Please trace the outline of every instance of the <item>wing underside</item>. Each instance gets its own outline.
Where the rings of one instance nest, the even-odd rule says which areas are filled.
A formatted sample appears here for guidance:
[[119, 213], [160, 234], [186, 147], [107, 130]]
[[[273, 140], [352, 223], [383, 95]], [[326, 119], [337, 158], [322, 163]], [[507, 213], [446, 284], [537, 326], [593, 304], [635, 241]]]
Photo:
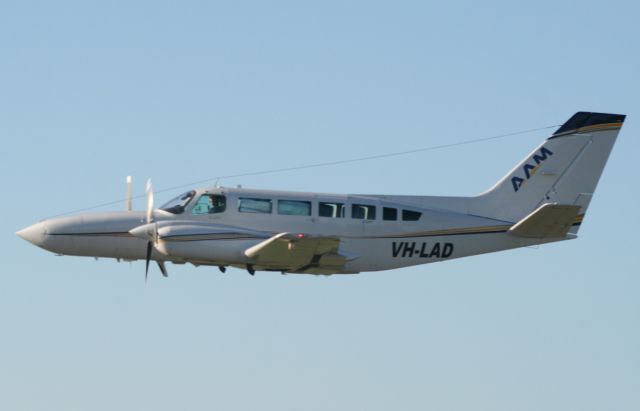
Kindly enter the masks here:
[[328, 236], [305, 236], [301, 234], [280, 233], [244, 251], [244, 255], [254, 260], [254, 265], [261, 268], [298, 273], [323, 274], [331, 274], [342, 271], [346, 262], [354, 258], [339, 253], [340, 238]]

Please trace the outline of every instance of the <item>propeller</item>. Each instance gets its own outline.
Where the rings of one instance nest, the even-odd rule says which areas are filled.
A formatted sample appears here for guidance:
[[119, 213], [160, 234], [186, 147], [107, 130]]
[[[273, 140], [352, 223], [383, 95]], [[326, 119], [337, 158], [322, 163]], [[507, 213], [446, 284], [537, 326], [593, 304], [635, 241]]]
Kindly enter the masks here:
[[154, 200], [152, 184], [151, 179], [148, 179], [147, 182], [146, 186], [147, 204], [147, 210], [146, 219], [148, 224], [152, 223], [153, 221], [153, 210]]
[[[157, 225], [154, 221], [153, 211], [154, 201], [153, 190], [151, 180], [150, 178], [146, 183], [147, 205], [147, 212], [146, 216], [147, 226], [147, 238], [148, 238], [146, 254], [145, 275], [145, 282], [147, 282], [149, 265], [154, 245], [157, 241], [158, 235]], [[168, 278], [168, 274], [164, 261], [157, 261], [157, 264], [163, 276]]]
[[[146, 220], [146, 224], [136, 227], [129, 232], [136, 237], [147, 240], [145, 264], [145, 282], [147, 282], [149, 266], [154, 246], [158, 239], [158, 235], [157, 224], [154, 220], [153, 208], [154, 202], [153, 192], [151, 180], [149, 179], [146, 186], [147, 201]], [[157, 261], [157, 263], [163, 276], [168, 277], [166, 267], [163, 261]]]
[[[147, 206], [146, 221], [148, 225], [153, 224], [153, 208], [154, 200], [151, 179], [148, 179], [146, 186], [147, 202]], [[147, 244], [146, 256], [145, 277], [145, 282], [147, 281], [149, 265], [151, 256], [153, 249], [153, 244], [157, 237], [157, 229], [154, 223], [152, 234], [151, 232]]]

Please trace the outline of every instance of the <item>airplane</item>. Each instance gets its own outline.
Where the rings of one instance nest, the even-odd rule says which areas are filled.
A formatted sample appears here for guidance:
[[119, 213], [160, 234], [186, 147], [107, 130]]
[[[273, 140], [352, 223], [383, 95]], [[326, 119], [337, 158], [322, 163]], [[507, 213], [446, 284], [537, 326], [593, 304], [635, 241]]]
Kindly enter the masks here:
[[223, 274], [227, 267], [241, 268], [254, 275], [256, 271], [325, 275], [387, 270], [576, 238], [600, 177], [626, 116], [618, 114], [578, 112], [538, 146], [492, 187], [480, 195], [466, 197], [407, 195], [329, 194], [216, 187], [192, 189], [156, 209], [150, 180], [147, 185], [147, 210], [138, 212], [131, 210], [131, 180], [129, 179], [126, 211], [87, 213], [44, 220], [17, 232], [18, 236], [35, 245], [59, 255], [105, 257], [123, 261], [145, 260], [145, 281], [148, 274], [150, 261], [156, 261], [163, 276], [167, 276], [166, 262], [218, 267]]

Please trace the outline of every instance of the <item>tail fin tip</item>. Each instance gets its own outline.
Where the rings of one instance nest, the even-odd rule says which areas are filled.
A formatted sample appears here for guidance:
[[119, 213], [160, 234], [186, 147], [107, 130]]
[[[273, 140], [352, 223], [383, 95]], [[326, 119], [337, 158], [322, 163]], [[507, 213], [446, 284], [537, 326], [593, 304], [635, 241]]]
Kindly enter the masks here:
[[556, 131], [553, 134], [549, 139], [579, 132], [584, 132], [597, 129], [598, 130], [605, 128], [617, 128], [621, 127], [627, 115], [620, 114], [585, 112], [577, 112]]

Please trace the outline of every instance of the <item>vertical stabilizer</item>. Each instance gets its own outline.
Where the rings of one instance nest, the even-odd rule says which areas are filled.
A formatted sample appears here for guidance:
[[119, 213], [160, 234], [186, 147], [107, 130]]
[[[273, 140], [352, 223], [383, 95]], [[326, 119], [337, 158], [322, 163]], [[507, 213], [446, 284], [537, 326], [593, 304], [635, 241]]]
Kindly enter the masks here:
[[587, 209], [617, 136], [624, 121], [626, 115], [583, 112], [578, 112], [488, 191], [470, 200], [469, 213], [511, 222], [519, 221], [544, 204], [549, 203], [580, 206], [575, 224], [570, 232], [574, 234]]

